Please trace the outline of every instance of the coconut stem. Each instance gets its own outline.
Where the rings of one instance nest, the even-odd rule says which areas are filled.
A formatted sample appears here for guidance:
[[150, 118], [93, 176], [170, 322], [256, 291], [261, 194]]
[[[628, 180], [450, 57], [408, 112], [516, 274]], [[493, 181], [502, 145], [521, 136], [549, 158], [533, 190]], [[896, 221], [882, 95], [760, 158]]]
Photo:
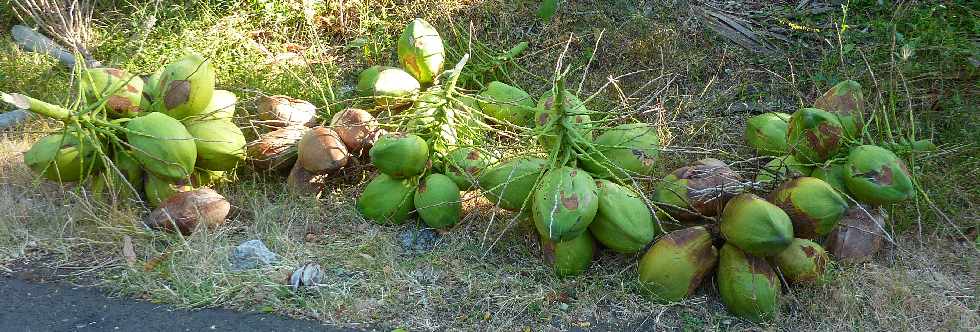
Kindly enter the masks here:
[[467, 52], [462, 58], [455, 66], [449, 82], [446, 89], [446, 97], [450, 97], [456, 86], [459, 77], [462, 72], [462, 69], [468, 61], [470, 55]]
[[0, 100], [12, 105], [17, 108], [29, 110], [38, 114], [62, 121], [66, 121], [71, 118], [71, 113], [68, 109], [20, 94], [15, 93], [11, 94], [0, 92]]

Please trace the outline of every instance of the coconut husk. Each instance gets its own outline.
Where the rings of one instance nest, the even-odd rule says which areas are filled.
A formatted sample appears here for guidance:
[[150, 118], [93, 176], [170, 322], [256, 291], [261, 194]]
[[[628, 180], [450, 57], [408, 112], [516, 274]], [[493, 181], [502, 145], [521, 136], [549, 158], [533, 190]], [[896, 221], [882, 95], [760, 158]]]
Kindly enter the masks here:
[[292, 166], [296, 157], [295, 149], [298, 143], [309, 128], [302, 126], [291, 126], [282, 128], [263, 134], [256, 140], [249, 143], [246, 150], [249, 162], [255, 169], [269, 171], [274, 171], [283, 170]]
[[298, 158], [297, 163], [308, 171], [316, 173], [334, 172], [347, 164], [350, 156], [345, 146], [337, 133], [331, 129], [322, 126], [318, 126], [307, 132], [303, 137], [298, 144]]
[[715, 216], [719, 214], [729, 199], [739, 194], [742, 190], [741, 177], [725, 163], [719, 160], [711, 158], [706, 158], [695, 162], [690, 166], [683, 167], [672, 172], [679, 178], [688, 180], [688, 194], [691, 206], [694, 210], [705, 216]]
[[190, 235], [200, 225], [213, 228], [223, 224], [230, 211], [231, 205], [225, 198], [212, 189], [208, 188], [201, 188], [191, 191], [178, 193], [169, 198], [158, 208], [151, 212], [144, 222], [148, 227], [172, 232], [177, 231], [184, 235]]
[[293, 126], [297, 125], [302, 126], [313, 126], [315, 122], [317, 110], [315, 106], [311, 103], [303, 100], [281, 95], [276, 95], [272, 96], [261, 96], [258, 101], [258, 114], [259, 118], [266, 121], [270, 125], [282, 127]]
[[862, 205], [858, 205], [849, 209], [833, 231], [827, 237], [824, 247], [832, 256], [844, 263], [858, 263], [866, 261], [882, 248], [884, 240], [884, 216], [881, 210]]
[[331, 121], [331, 126], [341, 139], [346, 146], [348, 151], [353, 154], [360, 154], [369, 149], [385, 131], [379, 127], [377, 120], [369, 113], [365, 110], [353, 108], [348, 108], [334, 115]]
[[326, 176], [325, 174], [317, 174], [309, 171], [301, 167], [299, 163], [295, 163], [291, 170], [287, 179], [287, 184], [291, 191], [300, 195], [316, 195], [322, 190], [324, 183], [323, 181]]

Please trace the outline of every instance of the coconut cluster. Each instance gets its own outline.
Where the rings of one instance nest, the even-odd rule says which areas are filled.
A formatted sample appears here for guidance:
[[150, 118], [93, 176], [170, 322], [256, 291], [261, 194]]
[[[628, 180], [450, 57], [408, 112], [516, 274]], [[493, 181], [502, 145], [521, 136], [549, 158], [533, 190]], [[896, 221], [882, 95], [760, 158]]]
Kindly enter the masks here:
[[[188, 234], [199, 224], [215, 226], [223, 222], [228, 209], [220, 207], [228, 203], [214, 191], [198, 190], [229, 179], [228, 174], [245, 161], [245, 138], [241, 129], [233, 121], [237, 99], [233, 92], [215, 89], [215, 73], [209, 60], [196, 53], [190, 53], [162, 67], [154, 73], [143, 78], [120, 69], [106, 67], [87, 68], [80, 72], [79, 87], [83, 107], [74, 111], [19, 95], [5, 95], [5, 100], [18, 104], [28, 101], [25, 108], [66, 123], [64, 131], [41, 138], [24, 154], [24, 161], [33, 171], [50, 180], [61, 182], [83, 182], [97, 197], [107, 197], [114, 201], [141, 201], [159, 209], [150, 214], [146, 224], [152, 227], [178, 230]], [[198, 211], [213, 211], [200, 222], [197, 215], [175, 213], [160, 213], [167, 210]]]
[[905, 201], [914, 195], [912, 179], [903, 161], [893, 152], [876, 145], [864, 144], [864, 102], [859, 83], [846, 81], [835, 86], [815, 102], [813, 108], [803, 108], [792, 114], [766, 113], [749, 119], [745, 133], [746, 142], [761, 155], [773, 157], [760, 170], [753, 181], [745, 181], [725, 163], [712, 159], [705, 159], [672, 172], [657, 184], [653, 199], [658, 206], [660, 220], [672, 220], [681, 227], [658, 240], [639, 261], [640, 280], [648, 294], [659, 301], [677, 302], [687, 297], [712, 270], [716, 271], [716, 281], [722, 301], [733, 315], [755, 321], [769, 320], [778, 315], [782, 279], [795, 286], [818, 283], [831, 257], [847, 262], [863, 261], [874, 254], [882, 246], [884, 218], [880, 205]]

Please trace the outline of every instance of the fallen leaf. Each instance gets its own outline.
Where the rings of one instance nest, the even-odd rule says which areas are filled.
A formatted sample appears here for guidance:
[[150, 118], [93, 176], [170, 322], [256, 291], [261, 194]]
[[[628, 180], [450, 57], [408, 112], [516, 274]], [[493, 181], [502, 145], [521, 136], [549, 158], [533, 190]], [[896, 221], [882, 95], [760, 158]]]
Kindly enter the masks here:
[[133, 243], [132, 242], [132, 238], [129, 236], [124, 236], [123, 241], [122, 253], [126, 260], [129, 266], [133, 266], [136, 262], [136, 256]]

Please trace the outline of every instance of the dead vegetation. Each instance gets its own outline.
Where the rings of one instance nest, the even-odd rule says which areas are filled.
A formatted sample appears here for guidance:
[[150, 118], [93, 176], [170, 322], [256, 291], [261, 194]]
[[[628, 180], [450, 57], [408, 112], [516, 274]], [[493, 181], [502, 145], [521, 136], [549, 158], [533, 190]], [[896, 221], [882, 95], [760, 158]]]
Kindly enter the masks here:
[[[783, 315], [773, 326], [758, 326], [727, 316], [710, 281], [691, 300], [668, 306], [655, 304], [637, 295], [635, 257], [603, 252], [583, 277], [558, 280], [541, 263], [533, 228], [477, 199], [466, 205], [468, 215], [460, 225], [441, 236], [432, 251], [405, 250], [400, 236], [418, 226], [382, 227], [362, 220], [353, 209], [353, 199], [367, 178], [357, 168], [332, 180], [319, 199], [288, 194], [282, 176], [240, 173], [241, 183], [219, 188], [238, 210], [224, 229], [181, 237], [146, 231], [137, 222], [148, 212], [139, 207], [111, 206], [88, 198], [80, 188], [57, 186], [34, 179], [20, 156], [48, 125], [34, 122], [27, 129], [3, 132], [0, 140], [0, 266], [41, 257], [68, 277], [94, 277], [116, 294], [191, 308], [221, 306], [323, 320], [346, 327], [475, 330], [479, 329], [530, 330], [573, 329], [620, 330], [681, 329], [703, 330], [768, 328], [783, 330], [976, 330], [980, 324], [977, 295], [980, 261], [976, 242], [978, 187], [965, 181], [945, 181], [950, 178], [975, 179], [978, 159], [962, 156], [979, 150], [967, 140], [946, 142], [941, 151], [916, 163], [926, 193], [935, 200], [891, 209], [894, 243], [871, 262], [852, 266], [834, 265], [821, 287], [791, 289], [784, 298]], [[660, 174], [709, 153], [731, 162], [738, 171], [751, 174], [760, 164], [740, 142], [745, 117], [762, 112], [791, 110], [811, 101], [824, 89], [819, 77], [833, 74], [875, 82], [874, 107], [888, 109], [892, 97], [908, 99], [898, 111], [931, 112], [928, 102], [954, 92], [930, 90], [946, 71], [908, 78], [884, 70], [895, 66], [865, 60], [879, 47], [901, 48], [881, 39], [860, 47], [845, 64], [827, 65], [844, 46], [829, 35], [771, 25], [775, 16], [806, 26], [793, 4], [693, 7], [686, 3], [652, 1], [615, 5], [569, 2], [549, 24], [533, 21], [537, 2], [418, 1], [403, 5], [327, 0], [309, 14], [305, 7], [280, 7], [256, 0], [232, 9], [204, 4], [192, 11], [164, 5], [120, 5], [97, 16], [95, 58], [145, 73], [182, 47], [195, 47], [215, 58], [220, 85], [249, 96], [284, 94], [310, 100], [322, 108], [343, 104], [358, 69], [388, 61], [395, 31], [414, 16], [424, 16], [446, 29], [457, 27], [446, 39], [462, 50], [472, 38], [500, 51], [527, 40], [532, 47], [515, 61], [522, 69], [495, 74], [539, 96], [548, 87], [547, 79], [566, 44], [584, 95], [602, 91], [589, 106], [633, 115], [664, 126], [669, 143]], [[49, 60], [21, 52], [5, 41], [0, 53], [0, 90], [37, 92], [56, 101], [64, 98], [57, 85], [68, 77]], [[226, 260], [234, 246], [246, 239], [260, 239], [283, 258], [281, 264], [263, 270], [232, 272]], [[709, 29], [719, 23], [750, 36], [731, 21], [772, 31], [756, 38], [788, 52], [755, 53], [730, 42]], [[308, 261], [319, 262], [325, 270], [322, 288], [294, 294], [284, 281], [291, 269]], [[934, 137], [948, 137], [947, 131], [968, 131], [949, 123], [963, 120], [925, 114], [918, 122]], [[831, 9], [818, 28], [832, 30], [841, 17]], [[132, 264], [123, 253], [123, 237], [131, 237], [136, 260]], [[977, 119], [967, 108], [954, 110], [965, 119]], [[716, 10], [713, 21], [705, 22], [704, 7]], [[812, 0], [812, 11], [831, 5]], [[133, 28], [132, 34], [117, 32], [124, 27]], [[807, 47], [831, 49], [810, 52]]]

